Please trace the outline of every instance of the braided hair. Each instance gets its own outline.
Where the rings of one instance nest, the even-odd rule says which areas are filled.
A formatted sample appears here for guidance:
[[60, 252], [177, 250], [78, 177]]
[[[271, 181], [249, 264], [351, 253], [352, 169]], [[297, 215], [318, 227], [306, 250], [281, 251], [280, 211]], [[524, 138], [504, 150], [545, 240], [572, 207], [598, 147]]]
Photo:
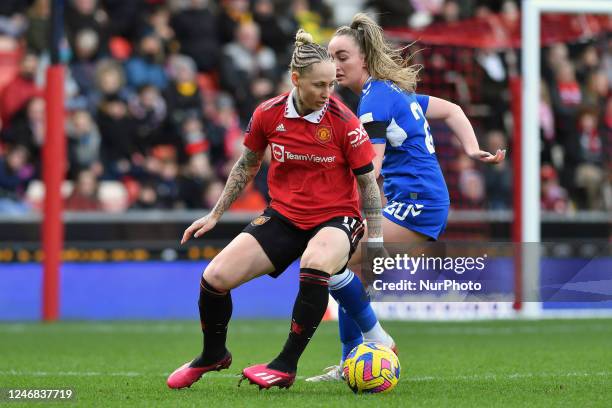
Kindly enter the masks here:
[[332, 61], [332, 59], [326, 48], [316, 43], [314, 43], [312, 35], [300, 28], [297, 33], [295, 39], [295, 48], [291, 59], [290, 68], [291, 72], [297, 72], [301, 75], [309, 70], [313, 64], [324, 61]]

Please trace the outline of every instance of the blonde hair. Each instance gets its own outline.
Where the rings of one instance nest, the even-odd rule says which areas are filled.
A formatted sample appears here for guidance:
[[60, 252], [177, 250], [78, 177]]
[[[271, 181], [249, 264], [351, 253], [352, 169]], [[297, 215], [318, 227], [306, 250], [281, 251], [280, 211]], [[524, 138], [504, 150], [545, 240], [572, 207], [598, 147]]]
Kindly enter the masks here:
[[350, 26], [343, 26], [337, 29], [334, 36], [338, 36], [343, 35], [351, 37], [359, 47], [360, 51], [364, 54], [365, 58], [366, 67], [370, 75], [375, 79], [390, 80], [403, 89], [410, 92], [415, 92], [417, 83], [419, 71], [423, 68], [421, 64], [409, 65], [411, 57], [405, 58], [401, 55], [404, 49], [395, 49], [385, 40], [382, 28], [372, 20], [369, 16], [364, 13], [357, 13], [352, 20]]
[[300, 75], [308, 71], [313, 64], [324, 61], [333, 61], [326, 48], [314, 42], [312, 35], [300, 28], [296, 34], [295, 41], [295, 48], [291, 58], [290, 69], [293, 72], [298, 72]]

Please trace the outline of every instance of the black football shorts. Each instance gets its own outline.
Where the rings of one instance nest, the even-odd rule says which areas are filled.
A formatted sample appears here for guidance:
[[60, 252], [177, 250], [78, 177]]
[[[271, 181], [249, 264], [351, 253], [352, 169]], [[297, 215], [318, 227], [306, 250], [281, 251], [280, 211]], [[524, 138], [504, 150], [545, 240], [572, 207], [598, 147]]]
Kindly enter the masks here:
[[269, 275], [275, 278], [285, 271], [289, 265], [303, 254], [310, 239], [321, 229], [325, 227], [333, 227], [341, 229], [346, 233], [350, 243], [349, 259], [354, 252], [364, 233], [363, 223], [357, 218], [346, 216], [334, 217], [309, 230], [300, 229], [285, 217], [276, 211], [268, 207], [263, 213], [248, 224], [243, 231], [250, 234], [257, 240], [272, 263], [276, 270]]

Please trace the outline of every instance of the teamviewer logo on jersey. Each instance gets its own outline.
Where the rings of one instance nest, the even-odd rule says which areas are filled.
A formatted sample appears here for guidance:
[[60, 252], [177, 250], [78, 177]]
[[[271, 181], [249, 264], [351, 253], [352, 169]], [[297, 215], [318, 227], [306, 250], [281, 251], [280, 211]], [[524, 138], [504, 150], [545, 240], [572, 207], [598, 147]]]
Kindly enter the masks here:
[[273, 143], [271, 145], [272, 154], [275, 159], [280, 162], [284, 162], [285, 160], [285, 147], [282, 145], [280, 145]]
[[356, 128], [348, 133], [349, 141], [352, 147], [355, 148], [359, 146], [368, 140], [368, 135], [362, 125], [361, 125], [357, 128]]

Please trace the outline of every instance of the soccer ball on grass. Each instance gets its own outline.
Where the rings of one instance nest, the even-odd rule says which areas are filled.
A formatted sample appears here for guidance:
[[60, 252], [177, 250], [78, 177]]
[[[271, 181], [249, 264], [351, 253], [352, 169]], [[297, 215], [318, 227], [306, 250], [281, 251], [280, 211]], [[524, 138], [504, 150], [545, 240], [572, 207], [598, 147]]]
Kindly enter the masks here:
[[354, 393], [376, 393], [389, 392], [395, 387], [399, 380], [400, 374], [400, 363], [395, 353], [389, 348], [379, 343], [369, 342], [358, 345], [348, 354], [343, 367], [343, 375], [348, 385]]

